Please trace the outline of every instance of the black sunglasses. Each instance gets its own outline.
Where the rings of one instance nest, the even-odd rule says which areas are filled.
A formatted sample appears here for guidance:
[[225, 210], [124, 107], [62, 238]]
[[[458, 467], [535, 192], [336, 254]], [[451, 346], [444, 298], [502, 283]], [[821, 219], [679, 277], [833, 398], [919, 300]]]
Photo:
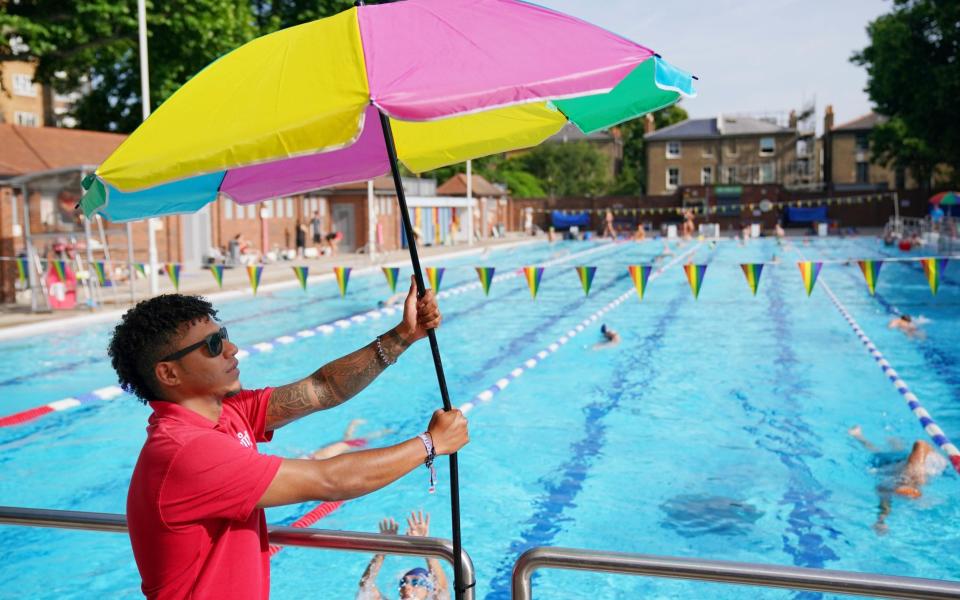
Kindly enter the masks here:
[[218, 356], [222, 353], [223, 347], [223, 341], [229, 339], [226, 327], [221, 327], [219, 331], [213, 333], [207, 336], [200, 341], [166, 356], [157, 361], [162, 362], [177, 360], [185, 356], [191, 352], [205, 345], [212, 358]]

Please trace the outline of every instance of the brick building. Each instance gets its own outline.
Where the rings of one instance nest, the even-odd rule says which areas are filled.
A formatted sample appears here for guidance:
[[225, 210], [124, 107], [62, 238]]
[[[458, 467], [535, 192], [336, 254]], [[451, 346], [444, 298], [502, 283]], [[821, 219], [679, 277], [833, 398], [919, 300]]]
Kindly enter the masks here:
[[[798, 130], [796, 114], [792, 113], [787, 127], [768, 120], [741, 116], [721, 116], [705, 119], [691, 119], [645, 134], [647, 177], [647, 194], [660, 195], [673, 193], [682, 186], [703, 185], [779, 184], [789, 187], [816, 186], [819, 180], [816, 140], [812, 132]], [[652, 119], [648, 119], [648, 127], [652, 126]]]
[[824, 133], [823, 137], [824, 157], [823, 169], [825, 181], [832, 191], [872, 191], [913, 189], [917, 187], [917, 181], [904, 169], [894, 169], [874, 163], [870, 147], [870, 135], [874, 127], [886, 121], [885, 117], [872, 112], [835, 127], [832, 106], [827, 106], [824, 118]]
[[5, 93], [0, 93], [0, 122], [27, 127], [73, 127], [75, 122], [68, 114], [71, 107], [78, 97], [77, 93], [69, 94], [58, 94], [49, 87], [34, 83], [35, 64], [24, 61], [5, 61], [0, 65]]

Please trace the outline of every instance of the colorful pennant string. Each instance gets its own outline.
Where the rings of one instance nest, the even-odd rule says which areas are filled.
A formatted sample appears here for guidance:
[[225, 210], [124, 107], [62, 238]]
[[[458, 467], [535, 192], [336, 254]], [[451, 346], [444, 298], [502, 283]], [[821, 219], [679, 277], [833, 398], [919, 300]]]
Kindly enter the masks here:
[[26, 282], [28, 277], [28, 261], [25, 257], [20, 259], [17, 259], [16, 263], [18, 272], [18, 279], [22, 282]]
[[748, 284], [754, 296], [757, 294], [760, 278], [764, 264], [760, 263], [746, 263], [740, 265], [746, 278]]
[[431, 288], [436, 294], [439, 290], [445, 268], [427, 267], [426, 270], [428, 280]]
[[217, 283], [219, 288], [222, 289], [223, 285], [223, 274], [225, 269], [225, 265], [211, 265], [210, 270], [211, 274]]
[[134, 263], [135, 272], [139, 274], [142, 278], [147, 278], [146, 267], [146, 263]]
[[62, 260], [53, 260], [52, 263], [53, 269], [57, 276], [59, 281], [62, 283], [66, 282], [66, 261]]
[[336, 278], [341, 297], [345, 297], [347, 289], [350, 273], [352, 269], [348, 267], [335, 267], [333, 270]]
[[538, 267], [526, 266], [523, 270], [532, 298], [535, 299], [537, 295], [544, 271], [544, 267]]
[[868, 288], [870, 295], [874, 295], [880, 270], [884, 261], [880, 260], [859, 260], [858, 264], [862, 272]]
[[706, 263], [698, 265], [697, 264], [689, 263], [684, 265], [684, 269], [692, 292], [695, 298], [698, 299], [699, 294], [707, 267]]
[[396, 289], [398, 281], [399, 267], [383, 267], [382, 269], [388, 284], [391, 290], [391, 293], [396, 293]]
[[180, 275], [181, 269], [181, 265], [177, 263], [166, 263], [165, 267], [169, 277], [174, 286], [176, 291], [179, 292]]
[[639, 299], [642, 301], [646, 290], [648, 281], [653, 268], [649, 265], [631, 265], [627, 268], [636, 288]]
[[597, 267], [593, 266], [579, 266], [575, 268], [578, 274], [585, 295], [588, 295], [591, 288], [592, 283]]
[[309, 267], [305, 266], [293, 266], [292, 268], [295, 275], [303, 290], [306, 292]]
[[819, 273], [822, 266], [822, 262], [803, 261], [797, 263], [801, 273], [805, 289], [809, 298], [813, 290]]
[[263, 269], [263, 266], [257, 265], [248, 265], [247, 270], [249, 281], [254, 295], [256, 295], [258, 290]]
[[99, 285], [104, 286], [107, 280], [105, 266], [105, 262], [101, 261], [93, 262], [93, 267], [97, 277]]
[[484, 291], [485, 295], [489, 295], [490, 286], [491, 286], [495, 271], [495, 267], [475, 267], [482, 287]]
[[925, 258], [921, 260], [926, 277], [932, 293], [934, 296], [938, 292], [942, 274], [945, 272], [949, 260], [945, 258]]

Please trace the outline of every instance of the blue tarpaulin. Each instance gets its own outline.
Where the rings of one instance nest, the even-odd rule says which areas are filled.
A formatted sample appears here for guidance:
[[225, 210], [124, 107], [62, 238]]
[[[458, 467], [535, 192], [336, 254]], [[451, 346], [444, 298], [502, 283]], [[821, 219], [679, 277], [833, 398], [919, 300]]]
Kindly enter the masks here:
[[588, 227], [590, 223], [590, 217], [587, 212], [583, 212], [571, 214], [565, 214], [561, 211], [551, 211], [551, 222], [554, 227], [559, 229], [564, 228], [568, 228], [572, 226], [584, 227]]
[[786, 207], [786, 218], [789, 223], [797, 223], [827, 222], [827, 206], [820, 206], [818, 207], [805, 208], [791, 207]]

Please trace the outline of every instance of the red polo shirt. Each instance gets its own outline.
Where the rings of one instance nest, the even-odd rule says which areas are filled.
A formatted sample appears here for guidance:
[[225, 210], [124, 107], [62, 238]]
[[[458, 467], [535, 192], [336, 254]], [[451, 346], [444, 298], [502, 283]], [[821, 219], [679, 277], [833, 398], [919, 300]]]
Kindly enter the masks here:
[[270, 441], [273, 432], [265, 432], [267, 402], [272, 389], [245, 391], [223, 401], [221, 416], [216, 424], [197, 413], [170, 402], [156, 401], [149, 403], [154, 411], [149, 420], [146, 440], [133, 473], [127, 500], [127, 518], [134, 555], [142, 578], [142, 592], [149, 598], [193, 598], [266, 599], [269, 595], [269, 549], [264, 511], [255, 507], [279, 469], [281, 458], [258, 453], [256, 442]]

